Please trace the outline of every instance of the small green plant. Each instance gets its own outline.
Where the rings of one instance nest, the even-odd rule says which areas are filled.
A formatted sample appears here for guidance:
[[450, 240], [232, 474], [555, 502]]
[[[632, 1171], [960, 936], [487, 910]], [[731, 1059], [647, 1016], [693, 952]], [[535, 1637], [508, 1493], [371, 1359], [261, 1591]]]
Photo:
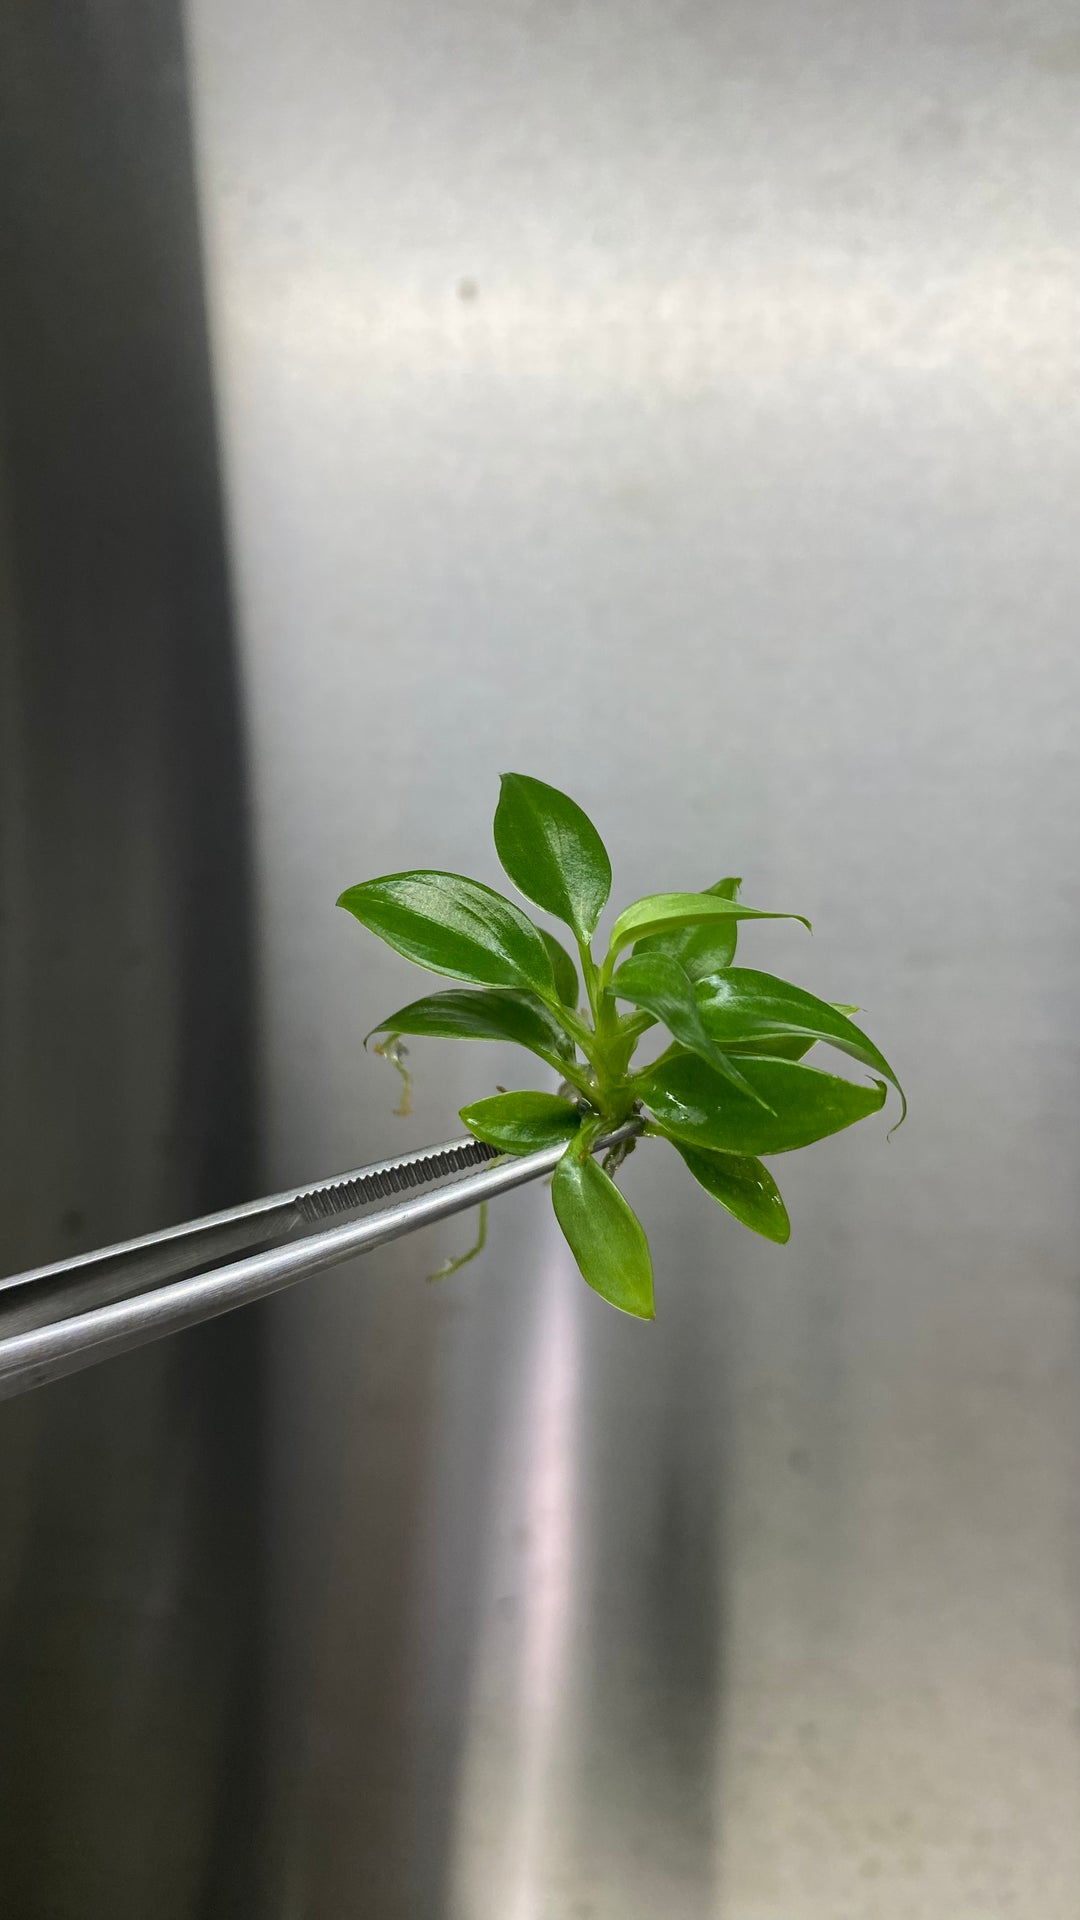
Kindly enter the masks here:
[[[473, 1135], [511, 1155], [566, 1142], [551, 1185], [555, 1214], [586, 1282], [613, 1305], [644, 1320], [654, 1317], [653, 1272], [645, 1231], [611, 1177], [636, 1137], [618, 1143], [600, 1166], [592, 1154], [599, 1140], [630, 1125], [639, 1137], [665, 1139], [704, 1189], [743, 1225], [773, 1241], [786, 1243], [791, 1229], [783, 1200], [761, 1158], [804, 1147], [881, 1109], [890, 1082], [907, 1104], [888, 1061], [849, 1016], [859, 1009], [829, 1003], [776, 977], [734, 965], [739, 921], [803, 917], [769, 913], [741, 904], [739, 879], [727, 878], [700, 892], [659, 893], [640, 899], [619, 913], [600, 961], [591, 945], [612, 884], [609, 857], [596, 829], [575, 802], [544, 782], [512, 773], [503, 776], [493, 835], [502, 866], [522, 895], [571, 929], [581, 969], [554, 935], [488, 886], [452, 873], [413, 870], [349, 887], [337, 903], [401, 954], [436, 973], [471, 984], [412, 1002], [371, 1030], [401, 1070], [401, 1035], [514, 1041], [545, 1062], [561, 1079], [560, 1091], [500, 1092], [460, 1110]], [[803, 1057], [822, 1041], [883, 1076], [864, 1086], [807, 1065]], [[660, 1025], [671, 1042], [648, 1065], [634, 1067], [634, 1054], [645, 1033]]]

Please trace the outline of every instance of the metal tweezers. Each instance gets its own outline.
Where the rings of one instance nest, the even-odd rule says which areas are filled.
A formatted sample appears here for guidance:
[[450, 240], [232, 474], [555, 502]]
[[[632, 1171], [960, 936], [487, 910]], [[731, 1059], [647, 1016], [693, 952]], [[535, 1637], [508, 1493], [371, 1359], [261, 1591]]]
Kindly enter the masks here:
[[[507, 1157], [476, 1139], [469, 1138], [393, 1159], [0, 1280], [0, 1401], [271, 1295], [339, 1263], [552, 1172], [564, 1149], [561, 1144], [521, 1157]], [[323, 1221], [386, 1198], [393, 1203], [363, 1217], [319, 1230]], [[638, 1130], [631, 1124], [597, 1142], [594, 1151], [615, 1146]], [[397, 1202], [392, 1196], [429, 1185], [434, 1189]], [[263, 1249], [238, 1260], [230, 1257], [250, 1247]]]

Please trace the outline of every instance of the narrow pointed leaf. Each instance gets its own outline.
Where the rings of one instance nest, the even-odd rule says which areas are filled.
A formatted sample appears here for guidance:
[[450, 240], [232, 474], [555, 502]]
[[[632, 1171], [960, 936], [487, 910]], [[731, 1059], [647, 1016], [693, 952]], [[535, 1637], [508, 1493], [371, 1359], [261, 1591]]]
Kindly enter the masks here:
[[817, 1043], [815, 1036], [770, 1036], [746, 1043], [731, 1043], [726, 1049], [730, 1056], [736, 1059], [742, 1054], [798, 1061], [804, 1058]]
[[540, 933], [551, 962], [558, 998], [563, 1005], [573, 1010], [577, 1007], [579, 995], [579, 983], [577, 969], [571, 956], [554, 935], [541, 927]]
[[758, 1051], [778, 1039], [823, 1041], [882, 1075], [901, 1094], [902, 1118], [906, 1112], [906, 1100], [901, 1085], [885, 1057], [863, 1031], [834, 1006], [789, 983], [754, 969], [730, 968], [699, 987], [697, 996], [703, 1024], [714, 1041], [726, 1051], [736, 1046]]
[[[781, 1035], [770, 1037], [762, 1036], [749, 1043], [729, 1043], [728, 1051], [737, 1057], [741, 1052], [796, 1061], [803, 1059], [817, 1043], [817, 1036]], [[859, 1007], [845, 1003], [831, 1003], [836, 1011], [850, 1016], [860, 1012]]]
[[590, 940], [610, 893], [611, 871], [608, 855], [598, 832], [580, 807], [557, 789], [522, 774], [502, 775], [501, 793], [493, 828], [498, 857], [509, 877], [525, 896], [564, 922], [583, 942]]
[[458, 875], [435, 871], [417, 871], [390, 875], [349, 888], [337, 902], [402, 955], [437, 973], [487, 986], [533, 988], [546, 998], [555, 996], [552, 964], [537, 927], [515, 906], [489, 887]]
[[459, 988], [429, 996], [409, 1004], [372, 1029], [372, 1033], [404, 1034], [414, 1036], [476, 1039], [511, 1042], [522, 1046], [554, 1066], [573, 1058], [573, 1042], [539, 999], [525, 991], [508, 989], [475, 989]]
[[[728, 1042], [726, 1051], [737, 1057], [741, 1052], [796, 1061], [803, 1059], [818, 1042], [817, 1036], [781, 1035], [771, 1037], [761, 1036], [751, 1042], [741, 1043]], [[858, 1006], [845, 1003], [830, 1003], [838, 1013], [852, 1016], [861, 1010]]]
[[[736, 952], [739, 920], [729, 916], [724, 920], [703, 925], [685, 924], [643, 938], [636, 943], [633, 950], [634, 957], [646, 952], [665, 953], [678, 961], [693, 981], [703, 979], [731, 964]], [[732, 901], [736, 900], [742, 884], [741, 879], [728, 876], [704, 891], [709, 894]]]
[[884, 1081], [861, 1086], [798, 1063], [758, 1057], [740, 1057], [740, 1069], [771, 1113], [745, 1096], [696, 1055], [688, 1052], [669, 1057], [635, 1083], [639, 1096], [665, 1132], [692, 1146], [756, 1156], [796, 1150], [842, 1129], [880, 1109], [887, 1095]]
[[618, 1309], [639, 1318], [651, 1320], [655, 1316], [652, 1264], [645, 1232], [620, 1190], [592, 1158], [572, 1149], [558, 1162], [552, 1186], [553, 1206], [561, 1228], [587, 1284]]
[[570, 1139], [579, 1131], [583, 1117], [580, 1108], [560, 1096], [538, 1091], [523, 1091], [500, 1094], [471, 1104], [459, 1110], [462, 1121], [476, 1137], [509, 1153], [525, 1154]]
[[801, 915], [770, 912], [755, 909], [710, 893], [671, 893], [647, 896], [634, 903], [617, 918], [611, 935], [609, 954], [613, 957], [632, 942], [675, 928], [687, 926], [721, 926], [730, 921], [757, 919], [797, 919], [809, 929], [810, 923]]
[[774, 1180], [761, 1161], [752, 1157], [693, 1149], [672, 1138], [672, 1144], [693, 1176], [717, 1202], [749, 1229], [778, 1244], [785, 1244], [790, 1236], [790, 1221], [782, 1198]]
[[751, 1098], [756, 1097], [739, 1070], [729, 1063], [705, 1030], [692, 983], [677, 960], [660, 953], [635, 953], [617, 969], [612, 979], [612, 990], [619, 998], [628, 1000], [664, 1023], [676, 1041], [709, 1061], [716, 1070]]

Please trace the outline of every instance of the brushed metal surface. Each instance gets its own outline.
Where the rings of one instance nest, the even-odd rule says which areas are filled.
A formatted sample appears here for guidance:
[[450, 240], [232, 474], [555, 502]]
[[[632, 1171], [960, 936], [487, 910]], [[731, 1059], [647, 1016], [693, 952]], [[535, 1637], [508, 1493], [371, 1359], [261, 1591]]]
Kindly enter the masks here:
[[[374, 1210], [370, 1214], [273, 1247], [250, 1251], [250, 1234], [245, 1237], [243, 1256], [181, 1278], [165, 1277], [137, 1293], [101, 1300], [76, 1312], [68, 1310], [30, 1326], [18, 1325], [9, 1332], [0, 1320], [0, 1401], [42, 1387], [54, 1380], [168, 1336], [173, 1336], [319, 1276], [323, 1271], [461, 1212], [470, 1212], [522, 1184], [552, 1175], [566, 1147], [563, 1142], [523, 1156], [500, 1155], [498, 1164], [478, 1168], [468, 1180], [451, 1179], [435, 1189]], [[433, 1158], [492, 1159], [477, 1141]], [[628, 1136], [627, 1127], [596, 1141], [592, 1150], [600, 1153]], [[227, 1229], [219, 1253], [233, 1253], [228, 1241], [238, 1232], [234, 1220]], [[197, 1246], [188, 1255], [197, 1258]]]
[[[763, 1920], [1075, 1914], [1080, 1861], [1077, 1201], [1078, 423], [1080, 41], [1066, 0], [680, 5], [189, 0], [202, 202], [257, 794], [267, 1083], [275, 1178], [387, 1150], [394, 1090], [360, 1035], [409, 989], [410, 973], [332, 909], [343, 884], [412, 863], [461, 868], [498, 883], [487, 831], [499, 769], [516, 766], [569, 786], [608, 835], [621, 893], [743, 872], [751, 901], [808, 911], [818, 928], [746, 934], [746, 956], [835, 997], [854, 997], [910, 1087], [912, 1119], [890, 1145], [873, 1125], [777, 1166], [795, 1222], [787, 1251], [752, 1242], [643, 1151], [626, 1175], [654, 1241], [660, 1319], [647, 1331], [612, 1316], [578, 1284], [538, 1192], [501, 1202], [485, 1259], [435, 1293], [418, 1283], [445, 1241], [400, 1249], [276, 1313], [272, 1754], [275, 1914], [505, 1920]], [[521, 1070], [503, 1054], [417, 1042], [418, 1100], [401, 1144], [438, 1136], [460, 1101]]]
[[[174, 0], [110, 0], [109, 6], [0, 8], [0, 1272], [61, 1258], [258, 1192], [242, 741], [217, 474], [180, 21]], [[0, 1909], [9, 1920], [235, 1920], [257, 1870], [261, 1428], [259, 1319], [256, 1311], [0, 1409]]]

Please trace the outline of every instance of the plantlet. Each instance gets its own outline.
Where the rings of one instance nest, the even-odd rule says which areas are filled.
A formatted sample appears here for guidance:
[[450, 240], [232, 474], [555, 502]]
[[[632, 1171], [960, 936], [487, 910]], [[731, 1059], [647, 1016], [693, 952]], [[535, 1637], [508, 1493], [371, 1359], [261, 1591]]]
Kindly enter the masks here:
[[[763, 912], [740, 903], [740, 880], [725, 878], [704, 891], [652, 894], [623, 909], [614, 922], [602, 960], [591, 946], [612, 885], [609, 857], [593, 824], [569, 797], [536, 779], [505, 774], [493, 830], [501, 865], [522, 895], [566, 926], [574, 936], [580, 970], [559, 940], [497, 891], [459, 875], [425, 870], [395, 874], [351, 887], [337, 903], [404, 956], [437, 973], [470, 984], [414, 1001], [371, 1030], [401, 1070], [401, 1035], [514, 1041], [559, 1075], [560, 1091], [501, 1092], [460, 1110], [473, 1135], [511, 1155], [566, 1142], [551, 1185], [555, 1214], [586, 1282], [616, 1307], [646, 1320], [655, 1316], [652, 1266], [645, 1232], [612, 1177], [635, 1138], [610, 1151], [602, 1167], [591, 1155], [598, 1141], [630, 1124], [640, 1137], [666, 1139], [701, 1186], [743, 1225], [775, 1242], [787, 1242], [790, 1226], [784, 1202], [761, 1158], [804, 1147], [881, 1109], [890, 1083], [907, 1103], [888, 1061], [849, 1016], [859, 1009], [826, 1002], [776, 977], [734, 965], [739, 921], [803, 917]], [[807, 1065], [804, 1057], [818, 1041], [831, 1046], [882, 1076], [863, 1086]], [[649, 1064], [634, 1068], [634, 1054], [644, 1035], [659, 1025], [671, 1042]]]

